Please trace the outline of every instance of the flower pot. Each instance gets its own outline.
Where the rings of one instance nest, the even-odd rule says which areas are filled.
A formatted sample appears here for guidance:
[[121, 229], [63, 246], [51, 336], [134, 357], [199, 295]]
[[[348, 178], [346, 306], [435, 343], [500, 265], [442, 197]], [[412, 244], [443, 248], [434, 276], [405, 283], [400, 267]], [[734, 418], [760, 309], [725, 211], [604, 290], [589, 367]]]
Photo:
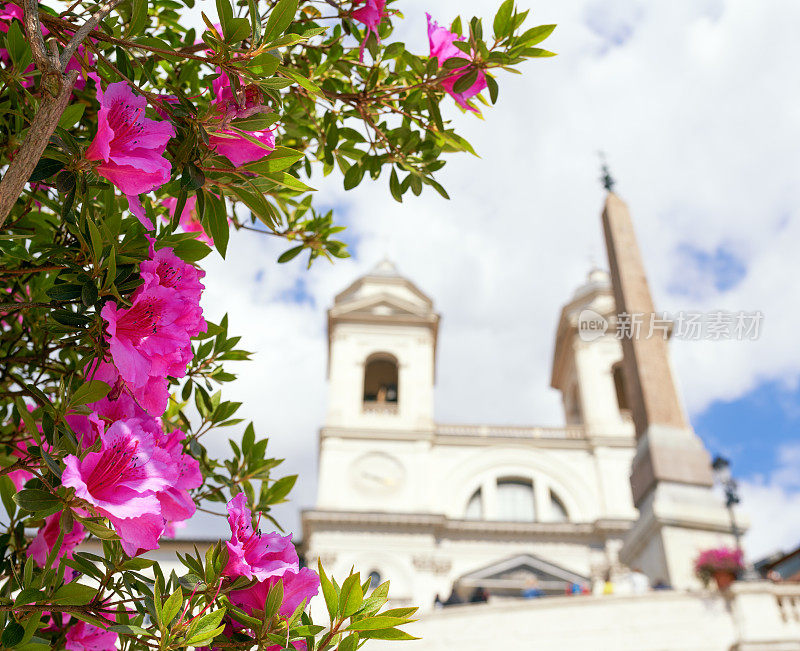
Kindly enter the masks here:
[[736, 578], [736, 576], [733, 572], [726, 570], [717, 570], [713, 573], [713, 577], [720, 591], [727, 591]]

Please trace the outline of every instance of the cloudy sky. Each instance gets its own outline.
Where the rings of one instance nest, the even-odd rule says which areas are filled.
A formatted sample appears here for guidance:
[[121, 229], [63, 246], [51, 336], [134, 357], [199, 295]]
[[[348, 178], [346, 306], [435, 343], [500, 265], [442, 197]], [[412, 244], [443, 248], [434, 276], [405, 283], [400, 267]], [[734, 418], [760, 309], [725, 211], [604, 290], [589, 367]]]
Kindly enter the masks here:
[[[278, 511], [287, 528], [298, 530], [298, 512], [315, 504], [317, 433], [326, 412], [325, 312], [335, 294], [386, 255], [434, 299], [442, 319], [436, 395], [436, 419], [446, 422], [513, 424], [561, 424], [559, 397], [548, 385], [555, 327], [560, 309], [593, 264], [606, 265], [599, 215], [603, 200], [597, 152], [606, 151], [619, 191], [631, 208], [658, 309], [669, 311], [761, 311], [764, 317], [758, 341], [673, 341], [672, 348], [680, 383], [694, 425], [712, 453], [728, 455], [743, 485], [744, 507], [753, 522], [747, 545], [755, 556], [800, 543], [800, 348], [797, 344], [800, 219], [800, 80], [798, 76], [800, 4], [787, 0], [535, 0], [523, 0], [536, 24], [560, 25], [545, 45], [560, 55], [525, 64], [522, 76], [502, 76], [498, 106], [484, 111], [484, 120], [461, 114], [450, 99], [443, 108], [481, 155], [453, 157], [438, 177], [453, 198], [447, 202], [431, 191], [395, 204], [385, 177], [345, 193], [337, 176], [313, 179], [320, 203], [335, 208], [354, 257], [332, 265], [322, 262], [308, 272], [300, 259], [280, 267], [273, 262], [282, 249], [268, 238], [245, 232], [233, 235], [227, 261], [208, 257], [205, 308], [212, 319], [228, 312], [232, 331], [244, 335], [243, 346], [258, 352], [253, 363], [239, 365], [240, 379], [225, 392], [246, 404], [242, 410], [271, 441], [272, 454], [286, 458], [285, 471], [302, 474], [290, 503]], [[416, 51], [427, 52], [424, 11], [447, 24], [458, 13], [491, 18], [499, 1], [401, 0], [406, 19], [394, 35]], [[199, 533], [200, 522], [186, 533]]]

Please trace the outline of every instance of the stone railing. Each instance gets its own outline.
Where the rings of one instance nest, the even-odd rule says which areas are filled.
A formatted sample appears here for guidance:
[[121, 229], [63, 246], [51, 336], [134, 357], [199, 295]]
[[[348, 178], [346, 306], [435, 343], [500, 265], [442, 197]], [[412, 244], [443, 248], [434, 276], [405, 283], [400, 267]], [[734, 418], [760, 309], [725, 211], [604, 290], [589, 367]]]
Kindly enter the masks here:
[[526, 439], [571, 439], [576, 440], [585, 438], [585, 431], [582, 426], [552, 427], [498, 426], [436, 424], [436, 436], [449, 437], [509, 438]]
[[363, 414], [380, 415], [397, 415], [399, 411], [397, 403], [382, 403], [369, 401], [365, 401], [363, 404]]

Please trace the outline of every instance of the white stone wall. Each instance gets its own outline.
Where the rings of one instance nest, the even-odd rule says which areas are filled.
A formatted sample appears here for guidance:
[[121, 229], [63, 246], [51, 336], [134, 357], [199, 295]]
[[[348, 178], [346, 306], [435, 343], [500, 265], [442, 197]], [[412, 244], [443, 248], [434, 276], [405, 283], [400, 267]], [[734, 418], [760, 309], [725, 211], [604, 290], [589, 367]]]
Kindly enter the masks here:
[[[402, 643], [408, 651], [476, 651], [516, 649], [542, 651], [800, 651], [800, 610], [795, 610], [800, 603], [800, 587], [764, 584], [748, 584], [736, 582], [729, 597], [724, 598], [715, 592], [652, 592], [644, 595], [551, 597], [537, 600], [505, 601], [451, 607], [424, 615], [420, 621], [404, 628], [423, 639]], [[370, 651], [397, 650], [397, 642], [375, 641], [368, 642]]]

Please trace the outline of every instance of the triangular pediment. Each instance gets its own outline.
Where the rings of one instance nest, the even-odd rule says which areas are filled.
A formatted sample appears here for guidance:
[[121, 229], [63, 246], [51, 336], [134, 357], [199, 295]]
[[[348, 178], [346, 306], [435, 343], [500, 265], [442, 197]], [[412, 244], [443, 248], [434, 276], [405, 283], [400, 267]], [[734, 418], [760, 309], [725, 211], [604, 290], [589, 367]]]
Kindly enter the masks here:
[[387, 292], [382, 292], [374, 294], [333, 307], [330, 312], [332, 317], [338, 318], [347, 317], [380, 317], [405, 319], [410, 317], [417, 318], [429, 318], [432, 312], [424, 306], [418, 305]]
[[563, 594], [566, 588], [573, 584], [588, 584], [588, 578], [532, 554], [520, 554], [497, 561], [460, 577], [456, 582], [461, 588], [486, 588], [490, 593], [514, 595], [534, 586], [549, 594]]

